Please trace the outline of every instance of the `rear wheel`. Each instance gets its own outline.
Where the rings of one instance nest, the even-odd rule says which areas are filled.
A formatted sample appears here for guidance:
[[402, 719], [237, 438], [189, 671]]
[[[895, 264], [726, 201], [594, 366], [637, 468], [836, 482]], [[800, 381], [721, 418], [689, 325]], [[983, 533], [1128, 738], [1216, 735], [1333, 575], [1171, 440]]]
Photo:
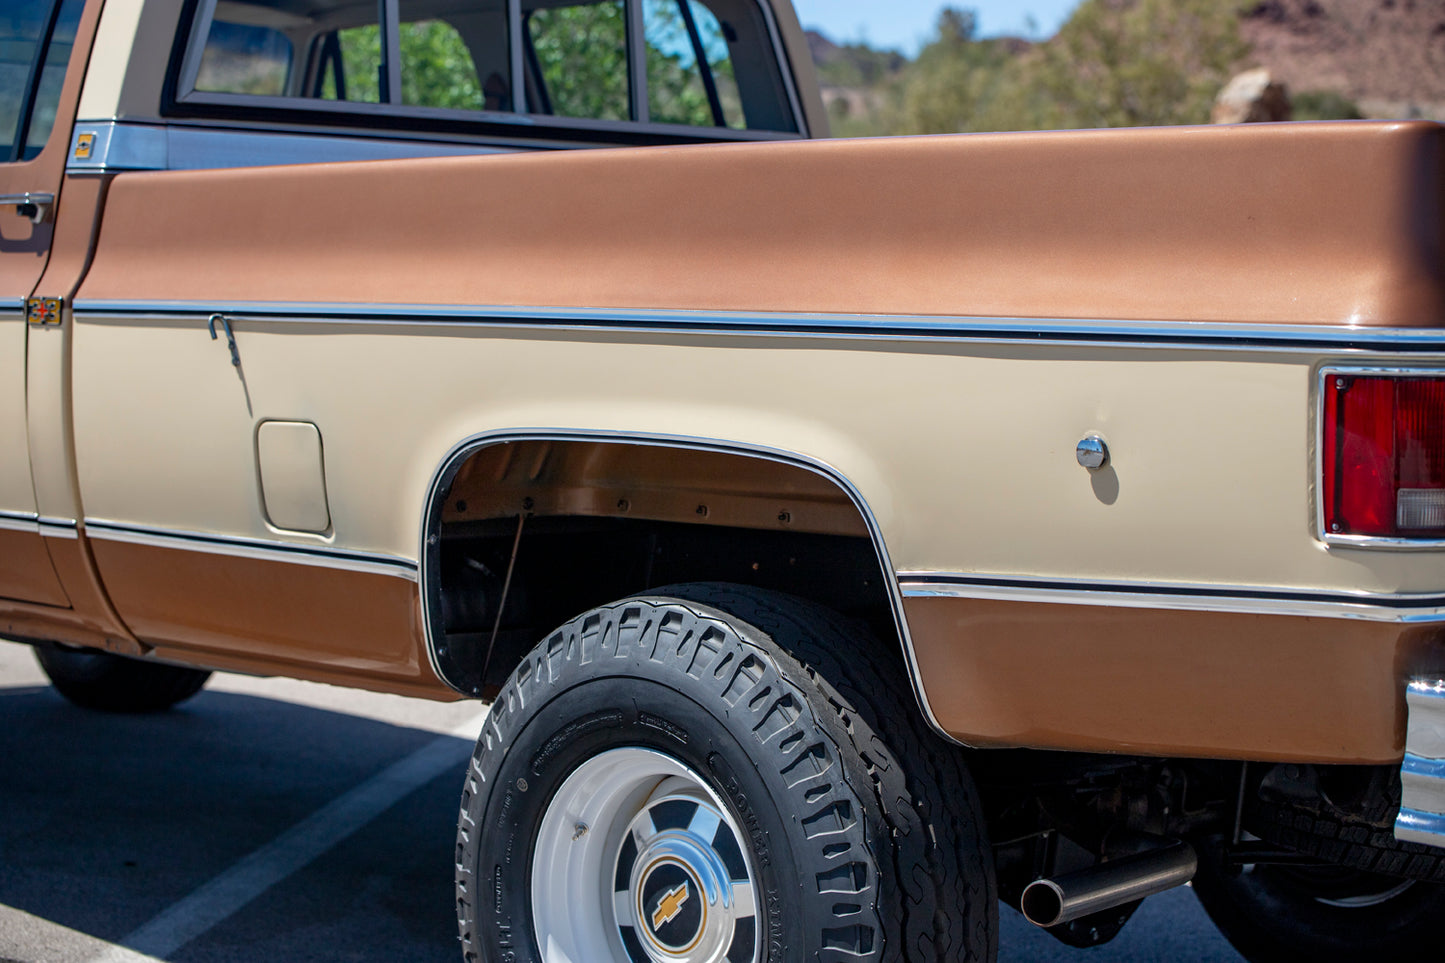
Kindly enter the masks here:
[[46, 642], [35, 644], [36, 659], [56, 690], [69, 701], [85, 708], [124, 713], [146, 713], [164, 710], [198, 693], [212, 674], [207, 671], [144, 661], [93, 650]]
[[1283, 963], [1307, 959], [1315, 963], [1356, 963], [1367, 960], [1387, 960], [1398, 963], [1440, 960], [1439, 925], [1445, 914], [1445, 885], [1332, 866], [1255, 865], [1232, 870], [1203, 855], [1192, 887], [1206, 911], [1225, 936], [1250, 963]]
[[908, 681], [871, 638], [826, 610], [787, 596], [733, 586], [689, 585], [602, 607], [571, 621], [538, 646], [513, 674], [491, 709], [464, 790], [457, 851], [459, 924], [468, 960], [632, 963], [828, 961], [972, 961], [993, 959], [997, 901], [976, 791], [957, 751], [923, 728], [908, 694]]

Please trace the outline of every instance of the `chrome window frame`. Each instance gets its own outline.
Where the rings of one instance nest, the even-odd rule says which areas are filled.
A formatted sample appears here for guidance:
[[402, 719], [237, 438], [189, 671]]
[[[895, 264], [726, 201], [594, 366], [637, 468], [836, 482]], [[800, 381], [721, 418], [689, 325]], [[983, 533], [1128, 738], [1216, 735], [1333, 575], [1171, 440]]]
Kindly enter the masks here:
[[1330, 548], [1349, 548], [1371, 550], [1417, 551], [1445, 551], [1445, 537], [1414, 537], [1351, 535], [1330, 532], [1326, 529], [1324, 500], [1325, 458], [1325, 402], [1329, 379], [1336, 376], [1357, 377], [1420, 377], [1445, 378], [1445, 367], [1429, 368], [1404, 365], [1350, 365], [1326, 364], [1318, 370], [1312, 413], [1315, 422], [1312, 488], [1315, 511], [1315, 528], [1317, 538]]
[[[753, 0], [764, 25], [764, 42], [769, 43], [794, 131], [695, 126], [654, 122], [647, 118], [646, 72], [635, 78], [629, 69], [629, 91], [633, 101], [642, 103], [641, 119], [614, 121], [530, 113], [524, 85], [515, 83], [523, 70], [521, 0], [507, 0], [509, 61], [514, 80], [514, 111], [487, 111], [429, 107], [390, 102], [370, 103], [287, 96], [266, 96], [197, 91], [195, 87], [205, 46], [219, 0], [199, 0], [188, 30], [177, 33], [176, 44], [184, 43], [172, 87], [167, 92], [162, 116], [182, 116], [187, 120], [229, 121], [226, 112], [274, 113], [274, 123], [324, 130], [348, 125], [355, 129], [413, 133], [416, 126], [429, 131], [440, 125], [493, 129], [458, 131], [456, 136], [470, 140], [480, 137], [534, 137], [559, 140], [585, 140], [609, 144], [609, 137], [671, 143], [786, 141], [808, 139], [809, 130], [788, 57], [769, 2]], [[641, 0], [625, 0], [629, 25], [642, 20]], [[627, 57], [631, 66], [634, 46], [640, 52], [644, 43], [640, 32], [635, 41], [629, 28]], [[314, 119], [323, 114], [328, 121]]]

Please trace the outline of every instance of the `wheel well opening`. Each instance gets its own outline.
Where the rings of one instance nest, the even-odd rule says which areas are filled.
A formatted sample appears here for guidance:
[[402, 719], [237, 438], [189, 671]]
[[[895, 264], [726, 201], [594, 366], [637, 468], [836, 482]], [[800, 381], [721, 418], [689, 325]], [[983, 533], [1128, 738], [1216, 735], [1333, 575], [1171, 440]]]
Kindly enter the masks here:
[[898, 639], [888, 579], [861, 510], [835, 481], [809, 468], [756, 456], [640, 443], [534, 439], [495, 443], [466, 457], [434, 503], [428, 538], [427, 607], [434, 661], [446, 680], [460, 691], [490, 699], [525, 654], [548, 632], [589, 608], [665, 585], [698, 581], [732, 582], [788, 592], [862, 620], [885, 641]]

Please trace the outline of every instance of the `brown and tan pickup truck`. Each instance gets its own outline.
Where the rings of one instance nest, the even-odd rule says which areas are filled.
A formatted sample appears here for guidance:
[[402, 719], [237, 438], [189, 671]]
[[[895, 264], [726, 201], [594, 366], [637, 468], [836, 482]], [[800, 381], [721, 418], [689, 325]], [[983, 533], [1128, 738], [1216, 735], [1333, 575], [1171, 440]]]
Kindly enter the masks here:
[[461, 945], [469, 960], [650, 963], [992, 959], [1001, 900], [1074, 946], [1109, 941], [1145, 896], [1191, 880], [1206, 909], [1250, 961], [1438, 960], [1445, 946], [1445, 127], [1429, 123], [1339, 123], [831, 141], [797, 18], [785, 0], [10, 0], [0, 18], [0, 634], [32, 643], [58, 691], [84, 707], [143, 712], [182, 701], [216, 668], [492, 705], [462, 792], [455, 873]]

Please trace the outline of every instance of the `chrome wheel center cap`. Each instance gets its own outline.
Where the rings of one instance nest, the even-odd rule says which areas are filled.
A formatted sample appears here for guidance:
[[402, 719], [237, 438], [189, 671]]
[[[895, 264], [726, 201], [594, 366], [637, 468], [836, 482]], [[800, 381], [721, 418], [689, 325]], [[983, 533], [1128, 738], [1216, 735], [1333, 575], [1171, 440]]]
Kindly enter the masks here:
[[607, 960], [616, 963], [760, 963], [762, 928], [747, 839], [724, 801], [701, 775], [673, 756], [644, 747], [619, 747], [596, 754], [579, 765], [561, 784], [544, 811], [534, 847], [531, 877], [532, 927], [545, 963]]
[[720, 894], [715, 884], [710, 893], [698, 878], [699, 873], [690, 865], [682, 862], [672, 855], [658, 857], [640, 873], [641, 878], [632, 891], [637, 901], [636, 910], [644, 943], [667, 959], [683, 959], [702, 942], [708, 927], [711, 908], [716, 910]]
[[619, 853], [616, 877], [619, 932], [631, 957], [656, 963], [720, 963], [741, 952], [740, 959], [753, 960], [756, 938], [754, 894], [736, 834], [711, 800], [686, 792], [651, 800], [632, 821]]

